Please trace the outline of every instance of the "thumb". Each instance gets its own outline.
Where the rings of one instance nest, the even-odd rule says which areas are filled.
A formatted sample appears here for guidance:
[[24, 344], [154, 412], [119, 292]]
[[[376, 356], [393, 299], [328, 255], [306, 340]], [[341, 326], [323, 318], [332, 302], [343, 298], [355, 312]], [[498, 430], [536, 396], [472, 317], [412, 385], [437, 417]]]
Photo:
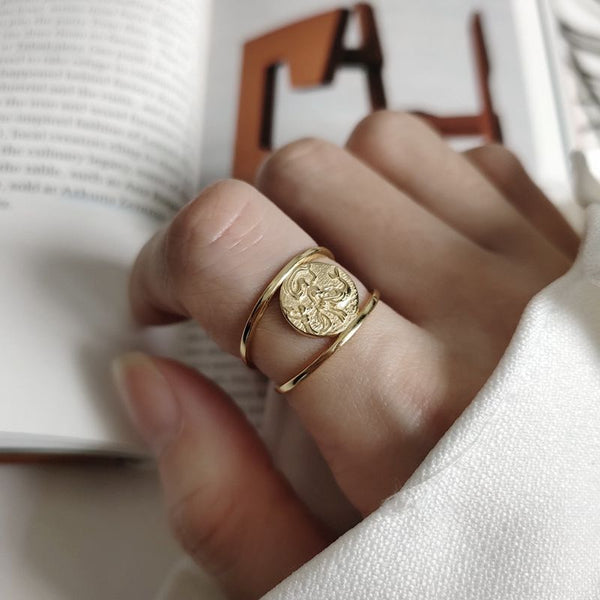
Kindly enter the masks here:
[[115, 361], [115, 376], [134, 423], [156, 455], [171, 523], [176, 536], [184, 548], [197, 562], [210, 571], [233, 598], [258, 598], [327, 545], [326, 532], [296, 496], [281, 474], [276, 471], [264, 446], [244, 416], [223, 391], [195, 371], [175, 362], [161, 358], [152, 358], [140, 353], [130, 353]]

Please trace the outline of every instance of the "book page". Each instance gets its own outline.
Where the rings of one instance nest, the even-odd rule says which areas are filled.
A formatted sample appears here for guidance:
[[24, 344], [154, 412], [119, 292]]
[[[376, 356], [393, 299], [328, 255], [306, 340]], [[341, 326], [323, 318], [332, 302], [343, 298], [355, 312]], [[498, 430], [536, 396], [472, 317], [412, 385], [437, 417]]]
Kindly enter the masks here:
[[197, 0], [141, 1], [126, 3], [115, 0], [89, 0], [85, 2], [30, 0], [8, 0], [2, 3], [0, 14], [0, 76], [2, 143], [0, 150], [2, 183], [1, 194], [4, 210], [17, 209], [26, 203], [61, 200], [65, 206], [71, 203], [94, 204], [125, 213], [138, 214], [157, 221], [165, 220], [196, 191], [199, 163], [197, 155], [200, 103], [200, 49], [206, 42], [202, 6]]
[[[2, 292], [0, 362], [2, 373], [0, 396], [0, 448], [139, 452], [140, 446], [125, 417], [109, 377], [109, 361], [121, 351], [147, 346], [164, 353], [177, 353], [178, 327], [141, 332], [131, 323], [126, 295], [128, 272], [136, 253], [149, 236], [198, 191], [199, 145], [209, 20], [207, 0], [91, 0], [83, 1], [7, 0], [0, 7], [0, 277]], [[210, 357], [218, 352], [196, 331], [195, 352]]]
[[[525, 93], [510, 2], [503, 0], [431, 0], [427, 2], [413, 2], [409, 0], [375, 0], [369, 3], [373, 8], [384, 59], [383, 78], [388, 108], [396, 110], [420, 110], [443, 116], [474, 114], [481, 109], [468, 21], [473, 11], [480, 10], [491, 66], [490, 88], [506, 144], [519, 155], [527, 168], [535, 174], [536, 160], [526, 107]], [[316, 0], [294, 0], [286, 3], [273, 0], [258, 0], [246, 3], [224, 0], [214, 5], [202, 154], [203, 181], [230, 174], [235, 142], [243, 43], [287, 24], [333, 9], [352, 9], [352, 3]], [[336, 70], [332, 84], [311, 89], [292, 89], [285, 64], [276, 71], [274, 146], [278, 147], [298, 137], [315, 136], [343, 145], [357, 122], [370, 111], [365, 73], [359, 68], [344, 67]], [[350, 23], [345, 40], [348, 48], [356, 44], [356, 23]], [[480, 139], [453, 140], [459, 147], [481, 143]]]

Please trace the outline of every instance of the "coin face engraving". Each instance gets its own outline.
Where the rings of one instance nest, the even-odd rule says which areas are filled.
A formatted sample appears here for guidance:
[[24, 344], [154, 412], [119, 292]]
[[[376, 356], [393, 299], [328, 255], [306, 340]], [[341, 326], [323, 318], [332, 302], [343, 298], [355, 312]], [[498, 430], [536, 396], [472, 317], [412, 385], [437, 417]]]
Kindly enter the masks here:
[[336, 265], [319, 262], [311, 262], [297, 267], [281, 286], [279, 297], [281, 309], [285, 317], [292, 326], [302, 333], [313, 336], [333, 336], [345, 330], [358, 312], [358, 293], [354, 283], [348, 274]]

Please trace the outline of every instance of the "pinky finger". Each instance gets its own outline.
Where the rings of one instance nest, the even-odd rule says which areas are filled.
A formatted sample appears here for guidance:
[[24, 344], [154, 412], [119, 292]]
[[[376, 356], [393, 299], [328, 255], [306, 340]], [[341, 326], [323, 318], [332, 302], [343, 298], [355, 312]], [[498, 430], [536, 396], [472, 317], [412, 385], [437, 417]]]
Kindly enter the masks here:
[[176, 536], [186, 551], [201, 565], [214, 575], [231, 598], [258, 598], [327, 545], [327, 537], [321, 526], [295, 495], [280, 473], [276, 471], [260, 439], [231, 400], [218, 387], [195, 371], [167, 359], [151, 358], [139, 353], [132, 353], [118, 360], [115, 369], [117, 383], [137, 428], [156, 453], [171, 522]]

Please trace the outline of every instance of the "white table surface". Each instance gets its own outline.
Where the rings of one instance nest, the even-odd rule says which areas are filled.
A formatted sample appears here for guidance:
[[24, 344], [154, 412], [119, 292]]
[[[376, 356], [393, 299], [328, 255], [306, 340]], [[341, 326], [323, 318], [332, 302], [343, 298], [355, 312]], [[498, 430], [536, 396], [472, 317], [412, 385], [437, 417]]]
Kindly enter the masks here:
[[169, 533], [154, 470], [119, 465], [6, 465], [0, 465], [0, 598], [13, 600], [64, 600], [153, 599], [172, 567], [181, 555]]

